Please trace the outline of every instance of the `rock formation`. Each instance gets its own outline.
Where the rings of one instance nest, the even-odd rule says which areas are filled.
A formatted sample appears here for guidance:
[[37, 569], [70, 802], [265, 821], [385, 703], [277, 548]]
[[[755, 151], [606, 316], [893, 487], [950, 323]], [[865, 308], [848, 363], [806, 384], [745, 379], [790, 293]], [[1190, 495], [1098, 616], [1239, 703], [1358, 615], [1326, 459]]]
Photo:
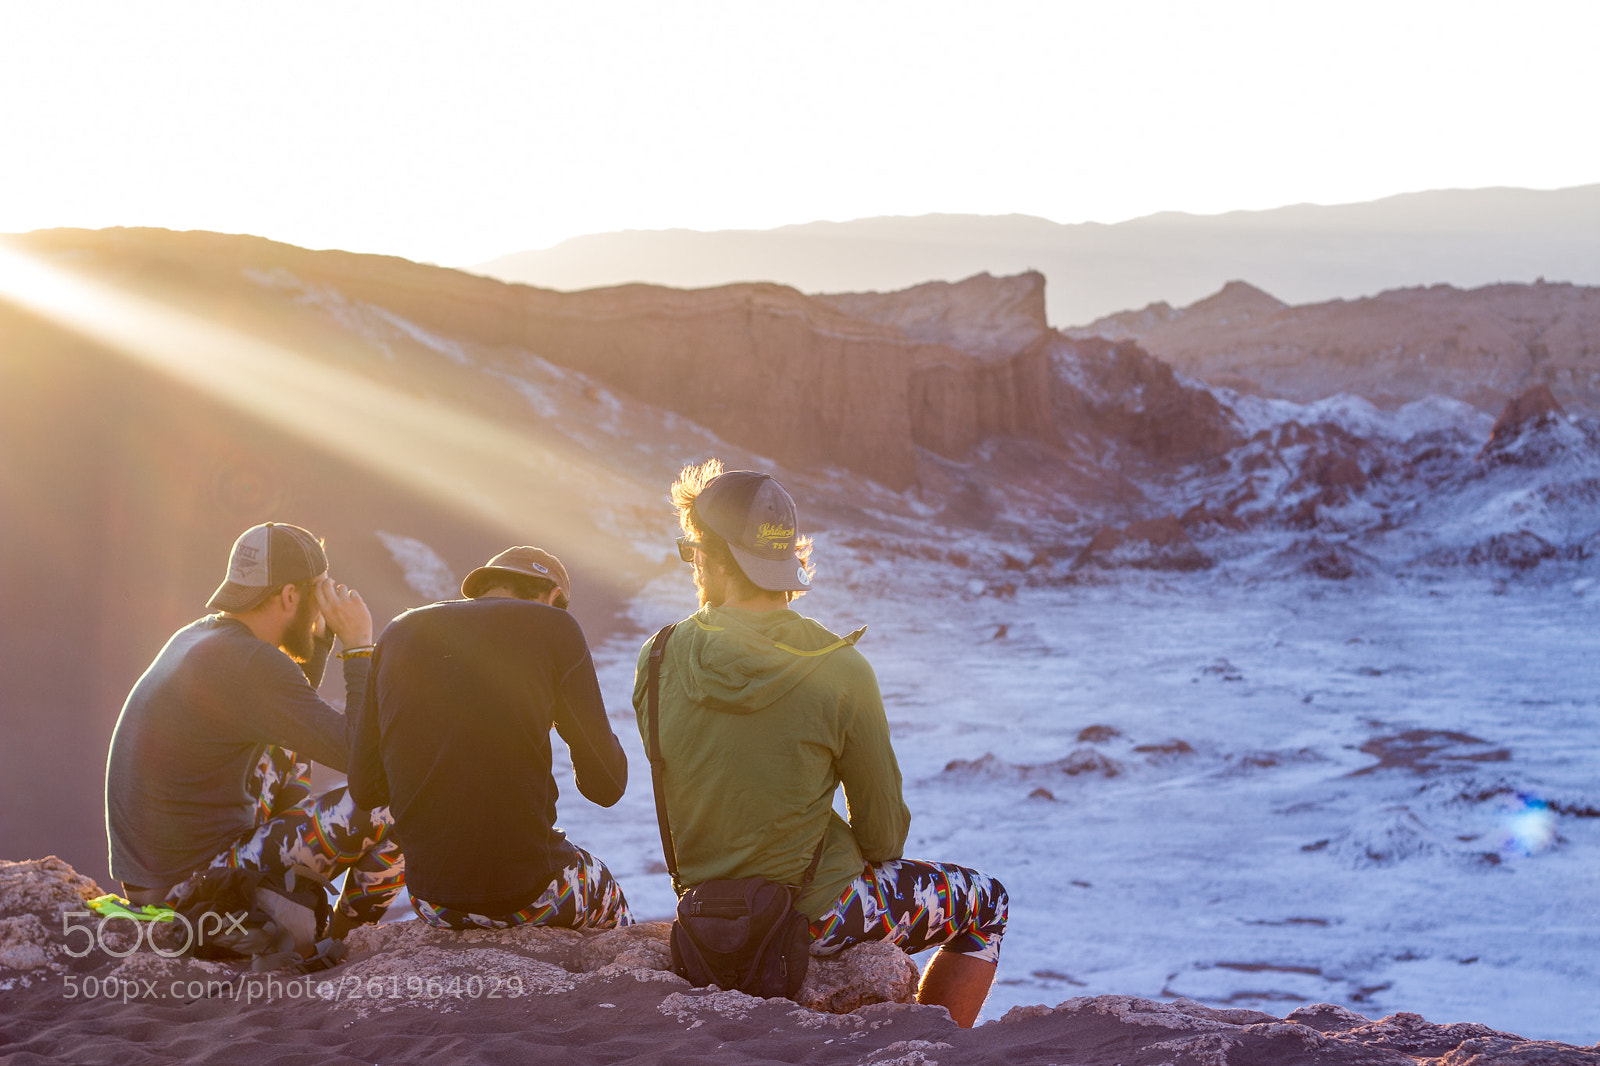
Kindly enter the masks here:
[[909, 1003], [911, 961], [884, 945], [854, 948], [841, 961], [817, 960], [799, 1004], [710, 989], [696, 990], [666, 970], [665, 922], [597, 933], [532, 928], [456, 933], [408, 922], [361, 929], [350, 934], [351, 957], [337, 968], [297, 980], [245, 972], [239, 965], [165, 957], [126, 938], [67, 952], [60, 919], [99, 891], [90, 881], [53, 859], [0, 864], [0, 993], [6, 1003], [5, 1051], [31, 1061], [188, 1061], [222, 1055], [251, 1066], [292, 1056], [321, 1061], [434, 1060], [479, 1063], [559, 1057], [562, 1061], [664, 1063], [705, 1060], [931, 1066], [943, 1063], [1025, 1064], [1070, 1061], [1088, 1066], [1180, 1064], [1407, 1066], [1600, 1066], [1600, 1046], [1586, 1048], [1536, 1041], [1469, 1023], [1438, 1025], [1404, 1012], [1375, 1022], [1331, 1003], [1303, 1006], [1281, 1019], [1264, 1012], [1117, 996], [1079, 997], [1055, 1006], [1021, 1006], [973, 1031], [957, 1030], [944, 1010]]
[[1531, 425], [1565, 417], [1565, 411], [1556, 401], [1547, 385], [1538, 384], [1511, 400], [1502, 411], [1493, 428], [1489, 445], [1502, 442]]
[[[504, 974], [521, 973], [525, 987], [545, 986], [569, 991], [591, 975], [603, 978], [622, 975], [680, 990], [689, 984], [670, 972], [669, 922], [650, 922], [613, 930], [593, 932], [527, 927], [498, 931], [454, 931], [433, 929], [416, 920], [358, 928], [346, 940], [352, 950], [340, 970], [364, 981], [418, 975], [445, 983], [485, 972], [484, 953], [491, 953], [504, 969]], [[919, 971], [911, 958], [892, 945], [874, 943], [854, 947], [836, 956], [813, 959], [795, 1002], [808, 1009], [830, 1013], [847, 1013], [875, 1003], [911, 1003], [914, 999]]]
[[1505, 405], [1479, 457], [1485, 463], [1503, 465], [1546, 464], [1565, 450], [1586, 448], [1589, 444], [1586, 433], [1574, 424], [1547, 386], [1540, 384], [1515, 397]]
[[1014, 276], [997, 278], [983, 272], [956, 283], [932, 282], [889, 293], [852, 293], [812, 296], [816, 301], [849, 316], [895, 327], [914, 341], [947, 345], [979, 358], [1006, 359], [1036, 343], [1049, 329], [1045, 308], [1046, 277], [1034, 270]]
[[1094, 566], [1106, 569], [1126, 568], [1188, 571], [1206, 568], [1211, 563], [1194, 544], [1177, 517], [1169, 515], [1130, 524], [1124, 529], [1110, 527], [1100, 530], [1073, 562], [1073, 567]]
[[1541, 384], [1586, 411], [1600, 410], [1600, 288], [1560, 284], [1502, 284], [1464, 290], [1447, 285], [1389, 290], [1373, 297], [1289, 306], [1243, 282], [1231, 282], [1219, 293], [1177, 311], [1163, 305], [1116, 314], [1065, 332], [1070, 336], [1136, 340], [1160, 360], [1208, 383], [1305, 402], [1346, 391], [1383, 405], [1395, 405], [1434, 395], [1452, 396], [1494, 413], [1510, 398]]
[[1058, 439], [1048, 400], [1052, 393], [1052, 370], [1043, 350], [1050, 335], [1044, 312], [1044, 277], [1035, 272], [1008, 278], [993, 278], [985, 273], [955, 284], [935, 282], [892, 293], [845, 294], [811, 297], [815, 302], [855, 318], [887, 326], [911, 340], [931, 346], [911, 369], [907, 384], [912, 442], [946, 458], [960, 459], [987, 437], [1006, 436], [1053, 442]]
[[1070, 442], [1094, 441], [1102, 447], [1130, 448], [1141, 458], [1165, 469], [1179, 468], [1216, 457], [1242, 442], [1236, 419], [1209, 390], [1179, 378], [1170, 367], [1131, 341], [1111, 342], [1095, 338], [1071, 340], [1058, 335], [1051, 351], [1059, 379], [1052, 393], [1058, 429]]
[[[361, 984], [416, 978], [445, 985], [477, 975], [506, 982], [514, 976], [525, 990], [570, 991], [591, 975], [606, 978], [622, 975], [683, 990], [689, 983], [670, 973], [669, 922], [651, 922], [600, 932], [527, 926], [504, 930], [441, 931], [416, 920], [356, 928], [346, 940], [350, 952], [329, 980], [355, 979]], [[0, 970], [57, 975], [97, 964], [116, 964], [118, 956], [108, 952], [72, 950], [84, 945], [64, 934], [63, 917], [84, 911], [85, 902], [102, 894], [101, 888], [53, 855], [45, 859], [17, 862], [0, 860]], [[795, 1002], [811, 1010], [844, 1014], [876, 1003], [910, 1003], [914, 1000], [919, 970], [909, 957], [893, 945], [868, 942], [835, 955], [813, 959]], [[166, 936], [176, 926], [154, 925], [145, 928], [160, 949], [136, 965], [145, 971], [165, 964], [175, 975], [193, 963], [172, 958], [183, 939]], [[98, 941], [83, 933], [84, 943], [106, 944], [115, 952], [136, 950], [141, 943], [126, 922], [100, 924], [97, 918], [71, 923], [95, 930]], [[241, 975], [249, 970], [242, 962], [231, 969], [211, 966], [205, 972]], [[73, 959], [99, 954], [78, 965]]]
[[[329, 297], [381, 309], [435, 335], [490, 349], [521, 349], [587, 374], [619, 392], [669, 409], [790, 468], [833, 465], [866, 474], [895, 489], [909, 486], [916, 476], [915, 447], [959, 459], [985, 439], [1008, 435], [1052, 444], [1083, 426], [1059, 424], [1059, 365], [1077, 350], [1054, 343], [1044, 317], [1044, 278], [1036, 273], [925, 285], [899, 292], [812, 297], [772, 284], [739, 284], [689, 291], [634, 285], [575, 293], [551, 292], [385, 257], [308, 251], [255, 238], [147, 230], [59, 231], [12, 239], [17, 248], [59, 259], [71, 256], [74, 268], [144, 292], [240, 311], [266, 284], [305, 305]], [[1165, 423], [1184, 413], [1178, 405], [1161, 412]], [[1159, 371], [1138, 372], [1155, 381]]]
[[1004, 1019], [1008, 1024], [1054, 1026], [1067, 1038], [1094, 1049], [1079, 1062], [1228, 1064], [1232, 1066], [1285, 1066], [1302, 1063], [1345, 1062], [1376, 1066], [1504, 1066], [1542, 1064], [1574, 1066], [1600, 1061], [1600, 1048], [1580, 1048], [1525, 1039], [1472, 1024], [1435, 1025], [1415, 1014], [1399, 1013], [1375, 1022], [1328, 1003], [1298, 1008], [1282, 1020], [1259, 1011], [1206, 1007], [1192, 1001], [1162, 1003], [1130, 997], [1104, 996], [1070, 1000], [1055, 1008], [1016, 1008]]

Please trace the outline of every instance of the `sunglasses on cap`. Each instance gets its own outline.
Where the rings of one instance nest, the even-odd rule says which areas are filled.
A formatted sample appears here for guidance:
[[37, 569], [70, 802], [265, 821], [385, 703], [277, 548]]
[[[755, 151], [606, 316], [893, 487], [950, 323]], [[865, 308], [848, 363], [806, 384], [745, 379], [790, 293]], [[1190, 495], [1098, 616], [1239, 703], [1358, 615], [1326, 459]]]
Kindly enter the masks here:
[[700, 549], [700, 544], [687, 537], [679, 537], [676, 541], [680, 558], [685, 563], [694, 564], [695, 552]]

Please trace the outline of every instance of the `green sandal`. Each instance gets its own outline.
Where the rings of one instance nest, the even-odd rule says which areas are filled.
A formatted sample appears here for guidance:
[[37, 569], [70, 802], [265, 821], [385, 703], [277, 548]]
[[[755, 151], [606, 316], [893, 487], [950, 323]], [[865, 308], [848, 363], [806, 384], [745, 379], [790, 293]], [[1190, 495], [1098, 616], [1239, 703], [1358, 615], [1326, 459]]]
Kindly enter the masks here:
[[177, 912], [170, 906], [149, 904], [139, 906], [120, 896], [113, 894], [106, 894], [86, 902], [88, 909], [104, 918], [116, 917], [145, 922], [171, 922], [176, 920]]

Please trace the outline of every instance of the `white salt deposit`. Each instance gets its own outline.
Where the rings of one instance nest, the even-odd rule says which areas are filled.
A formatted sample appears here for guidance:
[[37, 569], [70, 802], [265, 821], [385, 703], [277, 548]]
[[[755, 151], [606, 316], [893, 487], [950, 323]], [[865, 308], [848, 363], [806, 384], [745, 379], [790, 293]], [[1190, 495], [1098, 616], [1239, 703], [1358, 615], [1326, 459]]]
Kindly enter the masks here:
[[449, 565], [432, 547], [417, 539], [377, 529], [376, 534], [403, 573], [408, 584], [426, 603], [436, 600], [459, 598], [460, 583]]

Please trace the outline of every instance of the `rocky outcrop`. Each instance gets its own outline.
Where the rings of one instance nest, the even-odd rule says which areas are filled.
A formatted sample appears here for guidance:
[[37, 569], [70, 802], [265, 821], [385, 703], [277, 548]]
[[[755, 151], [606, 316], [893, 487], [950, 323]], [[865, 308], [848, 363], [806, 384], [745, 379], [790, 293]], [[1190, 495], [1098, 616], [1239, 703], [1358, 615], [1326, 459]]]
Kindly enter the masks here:
[[54, 855], [43, 859], [13, 862], [0, 859], [0, 916], [33, 915], [55, 924], [63, 910], [74, 909], [104, 893], [94, 881], [77, 873], [69, 864]]
[[49, 970], [60, 972], [65, 966], [62, 916], [68, 912], [82, 910], [85, 902], [103, 894], [93, 881], [76, 873], [71, 866], [53, 855], [44, 859], [19, 862], [0, 861], [0, 970], [24, 971]]
[[946, 360], [917, 367], [908, 378], [908, 399], [913, 442], [945, 458], [962, 459], [985, 439], [1016, 436], [1054, 445], [1061, 437], [1049, 403], [1055, 386], [1047, 351], [1048, 339], [1044, 337], [1005, 360]]
[[1090, 442], [1113, 442], [1156, 464], [1169, 467], [1182, 466], [1217, 457], [1238, 444], [1242, 438], [1236, 420], [1211, 391], [1180, 379], [1171, 368], [1131, 341], [1113, 342], [1098, 338], [1073, 340], [1057, 334], [1049, 351], [1057, 373], [1051, 395], [1056, 427], [1063, 438], [1081, 447]]
[[858, 945], [832, 957], [814, 958], [809, 966], [806, 979], [794, 998], [800, 1005], [814, 1011], [836, 1014], [848, 1014], [874, 1004], [913, 1003], [920, 975], [915, 962], [902, 951], [890, 944], [878, 942]]
[[[1468, 1023], [1439, 1025], [1409, 1013], [1374, 1021], [1331, 1003], [1303, 1006], [1282, 1019], [1263, 1012], [1114, 995], [1070, 999], [1056, 1006], [1020, 1006], [972, 1031], [957, 1030], [944, 1009], [908, 1003], [914, 966], [903, 954], [883, 945], [858, 946], [837, 959], [817, 959], [797, 1002], [696, 988], [667, 972], [666, 922], [595, 933], [536, 928], [452, 933], [409, 922], [362, 928], [349, 935], [350, 955], [340, 967], [301, 979], [250, 972], [236, 965], [165, 956], [126, 942], [60, 959], [59, 916], [99, 891], [58, 859], [0, 864], [0, 930], [7, 930], [0, 979], [6, 1004], [5, 1049], [31, 1061], [187, 1061], [226, 1052], [231, 1061], [253, 1066], [294, 1056], [321, 1061], [540, 1061], [669, 1063], [708, 1060], [931, 1066], [939, 1063], [1030, 1064], [1062, 1061], [1063, 1048], [1084, 1066], [1157, 1066], [1174, 1063], [1448, 1066], [1600, 1066], [1600, 1050], [1538, 1041]], [[46, 960], [16, 954], [14, 940]], [[12, 936], [23, 925], [48, 931]]]
[[1126, 448], [1142, 460], [1170, 467], [1215, 457], [1238, 441], [1230, 416], [1210, 391], [1179, 380], [1170, 368], [1135, 345], [1072, 341], [1047, 326], [1044, 308], [1045, 277], [1033, 271], [1000, 279], [984, 274], [953, 284], [934, 282], [897, 292], [820, 296], [813, 299], [853, 316], [894, 327], [911, 339], [961, 353], [962, 357], [920, 363], [911, 370], [909, 385], [912, 438], [917, 445], [945, 458], [962, 459], [981, 443], [994, 438], [1020, 439], [1098, 457], [1113, 448]]
[[[670, 922], [649, 922], [611, 930], [591, 931], [525, 926], [504, 930], [441, 931], [416, 920], [356, 928], [345, 939], [350, 953], [328, 979], [359, 984], [422, 981], [424, 987], [458, 985], [472, 978], [528, 991], [568, 992], [591, 978], [629, 977], [636, 981], [687, 989], [689, 983], [671, 973]], [[54, 856], [41, 860], [14, 862], [0, 860], [0, 970], [64, 973], [70, 960], [100, 954], [85, 965], [110, 962], [142, 945], [122, 923], [78, 922], [96, 930], [94, 943], [111, 952], [68, 952], [61, 916], [84, 909], [85, 902], [102, 894], [100, 887]], [[795, 1001], [809, 1010], [846, 1014], [870, 1004], [913, 1002], [919, 974], [915, 962], [892, 944], [867, 943], [812, 961]], [[150, 926], [160, 951], [132, 965], [141, 970], [163, 969], [176, 976], [188, 964], [169, 957], [182, 942], [163, 936], [168, 926]], [[234, 970], [209, 966], [206, 973], [244, 973], [244, 964]]]
[[311, 251], [250, 237], [145, 230], [43, 231], [16, 240], [24, 249], [74, 255], [75, 268], [190, 305], [235, 306], [259, 299], [263, 289], [306, 306], [373, 308], [456, 345], [496, 350], [519, 349], [588, 375], [624, 395], [669, 409], [758, 454], [794, 467], [834, 465], [864, 473], [898, 489], [915, 476], [908, 378], [914, 366], [964, 360], [961, 352], [912, 340], [895, 327], [851, 317], [781, 285], [741, 284], [691, 292], [638, 285], [562, 294], [387, 257]]
[[1193, 536], [1222, 532], [1240, 532], [1248, 528], [1248, 524], [1226, 507], [1215, 506], [1202, 502], [1192, 506], [1180, 516], [1179, 521], [1185, 530]]
[[1059, 439], [1049, 402], [1052, 391], [1052, 369], [1045, 353], [1050, 332], [1044, 310], [1045, 279], [1040, 273], [1030, 272], [1000, 279], [984, 273], [957, 283], [933, 282], [896, 292], [822, 295], [810, 298], [841, 313], [892, 328], [912, 341], [931, 346], [910, 372], [907, 388], [912, 439], [919, 446], [947, 458], [962, 458], [984, 439], [1013, 436], [1052, 444]]
[[1175, 516], [1169, 515], [1133, 523], [1122, 529], [1110, 527], [1101, 530], [1082, 550], [1072, 564], [1074, 569], [1086, 566], [1114, 569], [1126, 568], [1189, 571], [1207, 568], [1211, 563], [1193, 543], [1184, 527]]
[[1319, 421], [1307, 424], [1293, 419], [1258, 431], [1226, 457], [1227, 491], [1217, 507], [1199, 506], [1184, 514], [1183, 525], [1199, 534], [1254, 525], [1281, 526], [1292, 530], [1334, 532], [1370, 524], [1378, 517], [1363, 499], [1375, 478], [1404, 463], [1379, 444], [1353, 434], [1335, 421]]
[[1415, 1014], [1401, 1013], [1376, 1021], [1327, 1003], [1301, 1007], [1282, 1019], [1253, 1010], [1208, 1007], [1185, 999], [1167, 1004], [1122, 995], [1072, 999], [1054, 1008], [1015, 1008], [1001, 1024], [1055, 1030], [1073, 1047], [1094, 1049], [1076, 1062], [1140, 1064], [1173, 1063], [1291, 1066], [1302, 1063], [1340, 1062], [1372, 1066], [1510, 1066], [1514, 1064], [1578, 1066], [1600, 1062], [1600, 1047], [1584, 1048], [1526, 1039], [1473, 1024], [1436, 1025]]
[[1379, 571], [1380, 567], [1376, 559], [1347, 542], [1328, 540], [1315, 535], [1292, 544], [1278, 553], [1277, 558], [1293, 570], [1328, 580], [1345, 580], [1369, 576]]
[[1560, 284], [1498, 284], [1464, 291], [1447, 285], [1390, 290], [1373, 297], [1288, 306], [1242, 282], [1231, 282], [1221, 292], [1175, 312], [1162, 306], [1114, 315], [1068, 332], [1070, 336], [1135, 340], [1179, 371], [1214, 384], [1306, 402], [1348, 391], [1382, 405], [1394, 405], [1435, 395], [1451, 396], [1495, 413], [1510, 398], [1541, 384], [1587, 411], [1600, 410], [1600, 288]]
[[[522, 985], [567, 991], [592, 978], [606, 979], [621, 975], [678, 989], [688, 988], [688, 983], [670, 972], [670, 922], [651, 922], [599, 932], [525, 926], [507, 930], [460, 932], [434, 929], [420, 922], [398, 922], [355, 929], [346, 940], [352, 951], [340, 970], [365, 981], [417, 975], [446, 984], [488, 971], [492, 960], [502, 981], [519, 974]], [[914, 961], [893, 945], [873, 943], [856, 946], [838, 955], [811, 959], [805, 981], [793, 999], [804, 1008], [829, 1013], [847, 1013], [874, 1003], [909, 1003], [914, 1000], [919, 973]]]
[[1567, 450], [1584, 447], [1587, 442], [1583, 431], [1573, 423], [1547, 386], [1541, 384], [1529, 389], [1505, 404], [1478, 458], [1491, 465], [1540, 465], [1548, 462]]
[[1493, 427], [1489, 445], [1502, 442], [1527, 428], [1565, 417], [1566, 412], [1555, 399], [1547, 385], [1538, 384], [1519, 395], [1506, 404]]
[[916, 342], [946, 345], [981, 359], [1005, 360], [1035, 344], [1049, 329], [1045, 309], [1046, 278], [1035, 270], [999, 279], [985, 272], [955, 283], [932, 282], [889, 293], [853, 293], [813, 296], [814, 300], [851, 317], [892, 326]]
[[1232, 280], [1216, 293], [1178, 311], [1162, 301], [1138, 310], [1119, 312], [1097, 320], [1089, 325], [1068, 330], [1068, 335], [1076, 337], [1099, 337], [1115, 340], [1140, 338], [1181, 322], [1184, 329], [1193, 331], [1235, 329], [1267, 320], [1286, 308], [1287, 304], [1266, 292], [1242, 280]]

